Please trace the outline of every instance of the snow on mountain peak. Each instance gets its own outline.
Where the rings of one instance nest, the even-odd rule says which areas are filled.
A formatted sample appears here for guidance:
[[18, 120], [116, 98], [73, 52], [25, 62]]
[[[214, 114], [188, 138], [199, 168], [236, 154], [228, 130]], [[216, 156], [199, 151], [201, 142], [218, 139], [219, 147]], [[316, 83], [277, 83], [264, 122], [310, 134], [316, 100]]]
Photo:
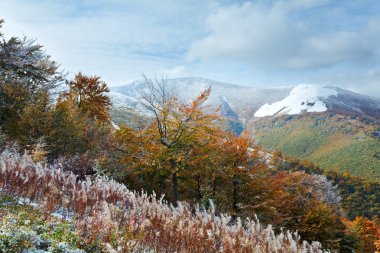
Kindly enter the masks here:
[[256, 117], [260, 117], [271, 116], [279, 114], [298, 114], [305, 110], [305, 111], [310, 112], [323, 112], [327, 110], [327, 107], [325, 103], [320, 100], [332, 96], [337, 96], [338, 94], [337, 90], [333, 88], [309, 84], [300, 84], [293, 88], [289, 95], [282, 100], [271, 104], [265, 104], [253, 115]]

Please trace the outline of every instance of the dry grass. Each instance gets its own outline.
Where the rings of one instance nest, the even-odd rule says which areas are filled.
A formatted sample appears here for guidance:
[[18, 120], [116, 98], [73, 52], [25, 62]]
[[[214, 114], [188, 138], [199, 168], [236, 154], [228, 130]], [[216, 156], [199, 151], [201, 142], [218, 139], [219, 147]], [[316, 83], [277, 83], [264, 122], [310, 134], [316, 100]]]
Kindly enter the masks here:
[[152, 250], [156, 252], [223, 252], [230, 253], [243, 252], [247, 253], [256, 252], [322, 252], [320, 243], [315, 242], [311, 243], [301, 242], [298, 235], [289, 232], [285, 232], [275, 235], [271, 226], [263, 227], [258, 221], [248, 220], [242, 221], [238, 219], [232, 223], [231, 217], [227, 215], [215, 215], [213, 210], [204, 210], [198, 207], [192, 208], [186, 203], [181, 203], [175, 208], [161, 199], [142, 193], [131, 192], [125, 186], [114, 181], [99, 177], [93, 180], [77, 181], [73, 174], [61, 170], [59, 165], [53, 166], [44, 166], [34, 163], [28, 155], [20, 155], [16, 152], [5, 150], [0, 156], [0, 188], [2, 192], [17, 198], [24, 198], [40, 205], [41, 209], [49, 213], [59, 211], [75, 219], [78, 230], [88, 242], [101, 240], [108, 249], [112, 248], [119, 252], [133, 252], [147, 250]]

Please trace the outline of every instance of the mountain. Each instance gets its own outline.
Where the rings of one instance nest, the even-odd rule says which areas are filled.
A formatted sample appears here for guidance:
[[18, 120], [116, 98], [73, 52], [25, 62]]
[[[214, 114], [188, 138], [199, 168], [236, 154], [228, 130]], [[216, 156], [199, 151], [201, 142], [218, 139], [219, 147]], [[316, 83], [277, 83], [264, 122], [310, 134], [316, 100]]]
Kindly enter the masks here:
[[303, 111], [308, 112], [336, 112], [357, 115], [365, 115], [375, 117], [380, 117], [380, 100], [378, 99], [354, 93], [349, 91], [334, 87], [327, 87], [315, 85], [298, 85], [292, 89], [292, 90], [288, 96], [281, 100], [271, 104], [267, 103], [254, 113], [254, 117], [260, 117], [273, 116], [286, 114], [290, 115], [299, 114]]
[[[253, 116], [254, 112], [266, 103], [273, 103], [285, 97], [290, 91], [292, 87], [272, 88], [267, 89], [248, 87], [219, 82], [203, 78], [178, 78], [165, 80], [168, 89], [177, 94], [182, 101], [189, 101], [211, 86], [212, 91], [207, 104], [213, 107], [222, 107], [226, 109], [234, 111], [242, 121], [248, 120]], [[146, 113], [145, 109], [141, 108], [141, 104], [139, 105], [138, 101], [141, 101], [141, 93], [147, 90], [146, 86], [143, 81], [136, 81], [129, 84], [117, 87], [113, 87], [110, 95], [112, 99], [115, 108], [125, 107], [132, 108], [140, 112]]]
[[334, 87], [327, 87], [312, 85], [298, 85], [283, 99], [271, 104], [267, 103], [260, 108], [246, 126], [255, 140], [261, 145], [270, 150], [279, 150], [289, 156], [309, 160], [325, 169], [351, 173], [357, 176], [362, 176], [372, 180], [380, 180], [380, 100], [378, 99]]
[[[307, 84], [298, 85], [294, 87], [259, 88], [242, 86], [219, 82], [203, 78], [178, 78], [165, 80], [168, 89], [178, 95], [181, 100], [188, 101], [194, 98], [204, 90], [211, 86], [212, 92], [207, 103], [214, 107], [222, 107], [226, 114], [244, 122], [255, 117], [260, 117], [297, 114], [304, 112], [332, 112], [366, 116], [380, 118], [380, 99], [359, 94], [335, 87], [329, 87]], [[141, 99], [141, 92], [147, 91], [147, 87], [143, 81], [135, 81], [129, 84], [113, 88], [110, 95], [115, 108], [126, 107], [132, 109], [141, 114], [149, 114], [140, 103]]]
[[[234, 133], [239, 134], [244, 130], [250, 133], [259, 144], [270, 150], [278, 149], [287, 155], [301, 159], [308, 159], [325, 169], [343, 171], [371, 179], [380, 180], [380, 99], [375, 98], [334, 87], [305, 84], [297, 85], [293, 87], [258, 88], [235, 85], [202, 78], [178, 78], [166, 80], [168, 89], [177, 94], [182, 101], [188, 101], [196, 97], [202, 91], [211, 86], [212, 90], [210, 97], [207, 103], [211, 109], [220, 108], [222, 117], [226, 119], [227, 125]], [[149, 113], [141, 104], [141, 91], [146, 91], [146, 85], [141, 81], [136, 81], [126, 85], [112, 88], [111, 97], [113, 102], [112, 117], [117, 124], [126, 123], [132, 125], [130, 121], [138, 116], [140, 122], [149, 117]]]
[[338, 93], [335, 89], [312, 85], [299, 85], [294, 87], [288, 96], [281, 100], [272, 104], [267, 104], [267, 103], [258, 109], [253, 116], [258, 117], [273, 116], [281, 114], [298, 114], [303, 111], [310, 112], [323, 112], [328, 110], [327, 105], [321, 100], [334, 96], [336, 97]]

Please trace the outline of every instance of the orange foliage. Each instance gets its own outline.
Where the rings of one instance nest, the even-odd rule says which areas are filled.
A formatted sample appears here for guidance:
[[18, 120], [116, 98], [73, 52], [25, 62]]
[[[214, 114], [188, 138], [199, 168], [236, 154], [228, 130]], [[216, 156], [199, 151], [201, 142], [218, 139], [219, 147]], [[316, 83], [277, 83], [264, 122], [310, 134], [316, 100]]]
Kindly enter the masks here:
[[87, 114], [89, 118], [97, 119], [102, 122], [107, 122], [110, 118], [109, 114], [109, 110], [111, 105], [110, 98], [103, 93], [110, 92], [105, 82], [100, 81], [100, 77], [96, 76], [87, 76], [83, 75], [79, 72], [75, 77], [76, 78], [72, 81], [67, 82], [70, 88], [68, 92], [64, 93], [64, 97], [71, 100], [75, 102], [78, 107], [83, 113]]
[[360, 239], [361, 249], [359, 252], [367, 253], [372, 252], [376, 252], [380, 251], [380, 226], [373, 221], [363, 217], [357, 217], [352, 221], [342, 218], [342, 222], [346, 225], [348, 232], [351, 233]]

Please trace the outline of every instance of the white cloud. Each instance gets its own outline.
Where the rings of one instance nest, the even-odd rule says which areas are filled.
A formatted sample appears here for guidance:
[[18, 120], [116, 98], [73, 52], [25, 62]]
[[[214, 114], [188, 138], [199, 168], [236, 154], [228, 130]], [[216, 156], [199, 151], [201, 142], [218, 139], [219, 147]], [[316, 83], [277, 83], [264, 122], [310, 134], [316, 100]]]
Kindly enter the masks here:
[[[62, 64], [63, 69], [72, 72], [82, 71], [87, 74], [95, 74], [101, 76], [110, 83], [118, 83], [128, 79], [140, 78], [142, 74], [160, 76], [172, 66], [180, 65], [193, 37], [197, 37], [203, 22], [203, 17], [207, 16], [208, 1], [196, 0], [191, 2], [168, 0], [156, 1], [98, 0], [73, 1], [21, 0], [5, 0], [0, 2], [0, 17], [5, 18], [4, 33], [7, 37], [25, 35], [32, 38], [37, 38], [54, 60]], [[186, 15], [198, 11], [197, 16]]]
[[315, 82], [331, 86], [336, 86], [356, 92], [361, 94], [365, 94], [374, 97], [380, 98], [380, 68], [368, 69], [342, 69], [334, 71], [324, 71], [317, 76], [312, 79], [313, 82]]
[[176, 67], [169, 69], [165, 70], [164, 72], [164, 76], [168, 76], [166, 77], [170, 78], [183, 77], [186, 73], [186, 71], [185, 66], [176, 66]]
[[379, 0], [358, 0], [346, 1], [324, 0], [256, 0], [248, 2], [229, 0], [194, 0], [188, 1], [166, 0], [55, 0], [0, 0], [0, 17], [6, 21], [3, 31], [6, 37], [27, 35], [32, 38], [37, 38], [54, 60], [60, 63], [64, 69], [74, 74], [79, 71], [91, 75], [99, 75], [110, 85], [123, 83], [127, 80], [140, 79], [142, 74], [153, 77], [163, 77], [199, 76], [226, 82], [246, 85], [261, 86], [289, 85], [312, 82], [337, 86], [355, 88], [355, 90], [380, 97], [380, 61], [380, 29]]
[[[331, 31], [322, 27], [310, 24], [305, 13], [314, 8], [323, 6], [327, 1], [306, 0], [291, 0], [287, 1], [275, 1], [271, 6], [261, 0], [255, 3], [249, 2], [239, 5], [233, 5], [225, 7], [220, 7], [208, 17], [206, 24], [208, 35], [194, 43], [187, 54], [190, 60], [199, 59], [228, 58], [248, 62], [256, 67], [274, 69], [307, 69], [334, 66], [332, 65], [348, 62], [360, 63], [364, 61], [372, 60], [378, 55], [380, 46], [377, 42], [380, 38], [380, 24], [376, 20], [367, 22], [364, 27], [360, 27], [355, 30], [349, 29], [336, 29]], [[335, 24], [327, 24], [333, 27]]]

